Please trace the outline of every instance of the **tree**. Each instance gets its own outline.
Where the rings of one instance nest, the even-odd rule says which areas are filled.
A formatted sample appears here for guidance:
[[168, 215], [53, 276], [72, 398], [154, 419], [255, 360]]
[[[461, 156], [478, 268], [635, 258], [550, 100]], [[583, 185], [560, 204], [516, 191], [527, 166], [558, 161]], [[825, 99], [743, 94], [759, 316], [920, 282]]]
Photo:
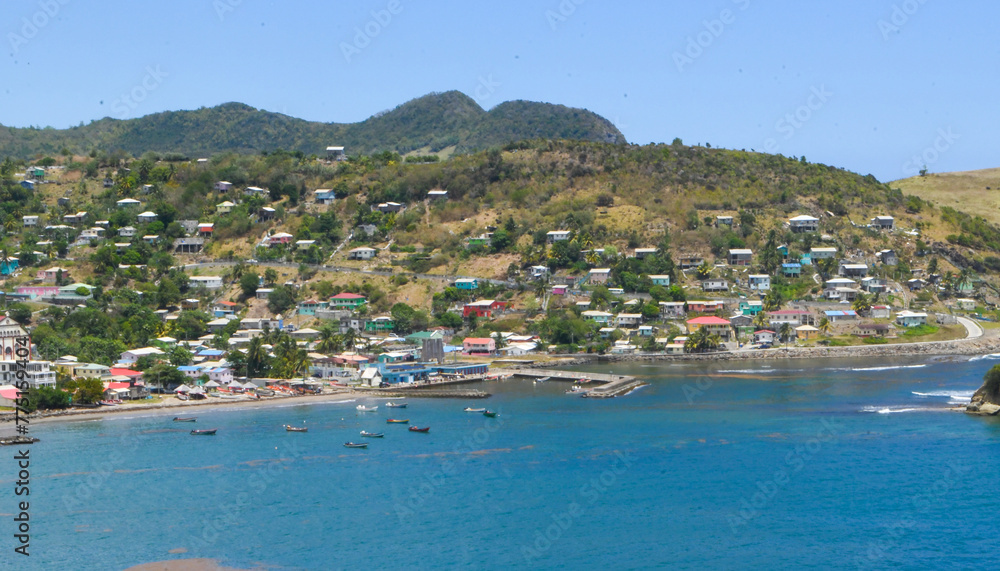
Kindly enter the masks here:
[[832, 325], [829, 319], [823, 316], [818, 323], [818, 329], [825, 335], [829, 335], [832, 328]]
[[284, 313], [296, 306], [294, 290], [287, 286], [277, 286], [268, 296], [268, 309], [276, 314]]
[[783, 302], [781, 293], [775, 288], [771, 288], [762, 301], [763, 310], [766, 312], [779, 310]]
[[440, 325], [448, 328], [458, 330], [462, 325], [462, 317], [456, 313], [448, 311], [440, 314], [436, 316], [437, 321]]
[[938, 258], [935, 256], [930, 259], [928, 264], [927, 271], [928, 275], [937, 273], [938, 269]]
[[246, 356], [247, 376], [252, 377], [256, 376], [264, 372], [268, 367], [269, 356], [267, 350], [264, 346], [263, 339], [259, 336], [250, 340], [247, 347]]
[[9, 317], [21, 325], [27, 325], [31, 322], [32, 316], [32, 312], [29, 306], [23, 303], [15, 303], [8, 306], [7, 313], [8, 317]]
[[161, 389], [171, 389], [183, 384], [187, 379], [186, 375], [173, 366], [165, 363], [159, 363], [144, 371], [143, 378], [146, 383], [151, 384]]
[[343, 349], [343, 338], [335, 328], [330, 324], [326, 324], [320, 328], [320, 335], [316, 347], [316, 351], [320, 353], [329, 354], [340, 353]]
[[852, 305], [853, 310], [862, 315], [867, 314], [870, 310], [872, 305], [871, 298], [867, 295], [862, 293], [858, 293]]
[[787, 343], [792, 334], [793, 330], [790, 324], [786, 322], [781, 324], [779, 328], [779, 336], [784, 342], [787, 348]]
[[702, 264], [696, 268], [696, 273], [699, 279], [704, 279], [708, 278], [711, 273], [713, 268], [707, 261], [702, 261]]
[[91, 404], [96, 403], [103, 399], [103, 393], [104, 389], [103, 382], [97, 378], [84, 378], [73, 381], [76, 390], [74, 396], [75, 401], [82, 404]]
[[260, 277], [254, 272], [249, 272], [242, 275], [239, 280], [239, 285], [244, 298], [248, 298], [254, 296], [260, 284]]
[[272, 268], [267, 268], [264, 273], [264, 280], [266, 284], [272, 284], [276, 283], [278, 279], [278, 275], [277, 271]]
[[43, 410], [64, 409], [69, 406], [72, 398], [71, 394], [60, 389], [45, 386], [41, 386], [28, 392], [27, 402], [27, 406], [23, 407], [26, 412], [32, 412], [36, 410]]

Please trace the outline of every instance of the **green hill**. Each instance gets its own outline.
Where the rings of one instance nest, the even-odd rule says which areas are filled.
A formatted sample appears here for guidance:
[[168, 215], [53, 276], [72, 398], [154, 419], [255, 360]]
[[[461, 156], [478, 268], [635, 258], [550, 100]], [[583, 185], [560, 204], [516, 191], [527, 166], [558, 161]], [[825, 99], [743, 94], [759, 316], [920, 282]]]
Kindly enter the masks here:
[[589, 111], [551, 104], [520, 101], [504, 103], [486, 112], [472, 99], [456, 90], [424, 96], [358, 123], [346, 124], [311, 122], [234, 103], [190, 111], [171, 111], [125, 120], [105, 118], [88, 125], [66, 129], [0, 128], [0, 155], [24, 158], [57, 153], [65, 148], [77, 154], [85, 154], [93, 150], [121, 150], [137, 156], [149, 151], [197, 156], [228, 152], [253, 153], [283, 149], [321, 155], [328, 145], [345, 146], [349, 154], [367, 154], [387, 150], [404, 153], [424, 148], [436, 151], [453, 146], [459, 151], [475, 150], [529, 138], [575, 139], [625, 144], [625, 138], [609, 121]]

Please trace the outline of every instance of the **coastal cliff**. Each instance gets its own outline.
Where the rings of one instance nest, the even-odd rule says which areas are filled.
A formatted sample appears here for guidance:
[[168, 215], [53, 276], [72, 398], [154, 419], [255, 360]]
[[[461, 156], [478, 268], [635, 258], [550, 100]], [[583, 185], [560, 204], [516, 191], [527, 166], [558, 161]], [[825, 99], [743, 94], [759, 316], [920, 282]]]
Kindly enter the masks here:
[[972, 397], [970, 403], [966, 408], [966, 412], [973, 414], [994, 416], [1000, 413], [1000, 365], [994, 365], [984, 376], [984, 382], [981, 388], [976, 391]]

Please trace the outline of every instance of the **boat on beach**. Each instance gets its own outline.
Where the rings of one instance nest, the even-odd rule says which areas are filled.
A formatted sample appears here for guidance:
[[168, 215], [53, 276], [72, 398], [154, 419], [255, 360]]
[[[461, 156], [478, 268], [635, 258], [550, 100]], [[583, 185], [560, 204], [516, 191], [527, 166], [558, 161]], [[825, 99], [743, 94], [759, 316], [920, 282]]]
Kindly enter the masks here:
[[464, 412], [477, 413], [485, 413], [487, 409], [483, 408], [479, 408], [467, 407], [464, 410]]
[[204, 429], [202, 430], [192, 430], [189, 434], [196, 435], [215, 435], [218, 429]]
[[291, 432], [307, 432], [309, 428], [305, 427], [296, 427], [289, 425], [283, 425], [286, 431]]
[[194, 417], [174, 417], [172, 420], [175, 422], [196, 422], [196, 418]]
[[394, 423], [407, 424], [409, 421], [409, 419], [394, 419], [390, 418], [385, 420], [388, 423]]
[[368, 443], [362, 443], [346, 442], [345, 444], [344, 442], [344, 447], [351, 448], [366, 448], [368, 447]]
[[497, 417], [498, 413], [494, 411], [485, 410], [483, 413], [484, 416], [489, 418], [493, 418]]
[[360, 412], [372, 412], [377, 411], [378, 406], [373, 406], [369, 407], [364, 405], [357, 405], [356, 409]]
[[384, 437], [384, 433], [376, 433], [368, 432], [363, 430], [359, 433], [362, 437], [373, 438], [382, 438]]
[[387, 402], [386, 405], [389, 408], [406, 408], [408, 404], [408, 403]]
[[411, 432], [416, 432], [425, 433], [429, 432], [429, 427], [427, 427], [419, 428], [415, 426], [411, 426], [408, 430]]

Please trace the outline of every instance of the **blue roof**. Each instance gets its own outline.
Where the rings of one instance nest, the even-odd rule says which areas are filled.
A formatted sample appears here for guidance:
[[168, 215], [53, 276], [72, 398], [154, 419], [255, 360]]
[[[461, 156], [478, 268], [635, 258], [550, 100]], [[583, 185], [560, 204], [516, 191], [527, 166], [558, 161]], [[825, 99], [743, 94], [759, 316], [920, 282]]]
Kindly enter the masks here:
[[784, 268], [801, 268], [801, 264], [797, 263], [783, 263], [782, 266]]
[[197, 352], [197, 356], [222, 356], [225, 352], [221, 350], [208, 349]]
[[177, 370], [183, 372], [195, 372], [201, 370], [201, 366], [190, 365], [188, 366], [179, 366], [178, 365]]
[[826, 316], [830, 317], [849, 316], [855, 316], [858, 314], [853, 310], [829, 310], [824, 312]]

